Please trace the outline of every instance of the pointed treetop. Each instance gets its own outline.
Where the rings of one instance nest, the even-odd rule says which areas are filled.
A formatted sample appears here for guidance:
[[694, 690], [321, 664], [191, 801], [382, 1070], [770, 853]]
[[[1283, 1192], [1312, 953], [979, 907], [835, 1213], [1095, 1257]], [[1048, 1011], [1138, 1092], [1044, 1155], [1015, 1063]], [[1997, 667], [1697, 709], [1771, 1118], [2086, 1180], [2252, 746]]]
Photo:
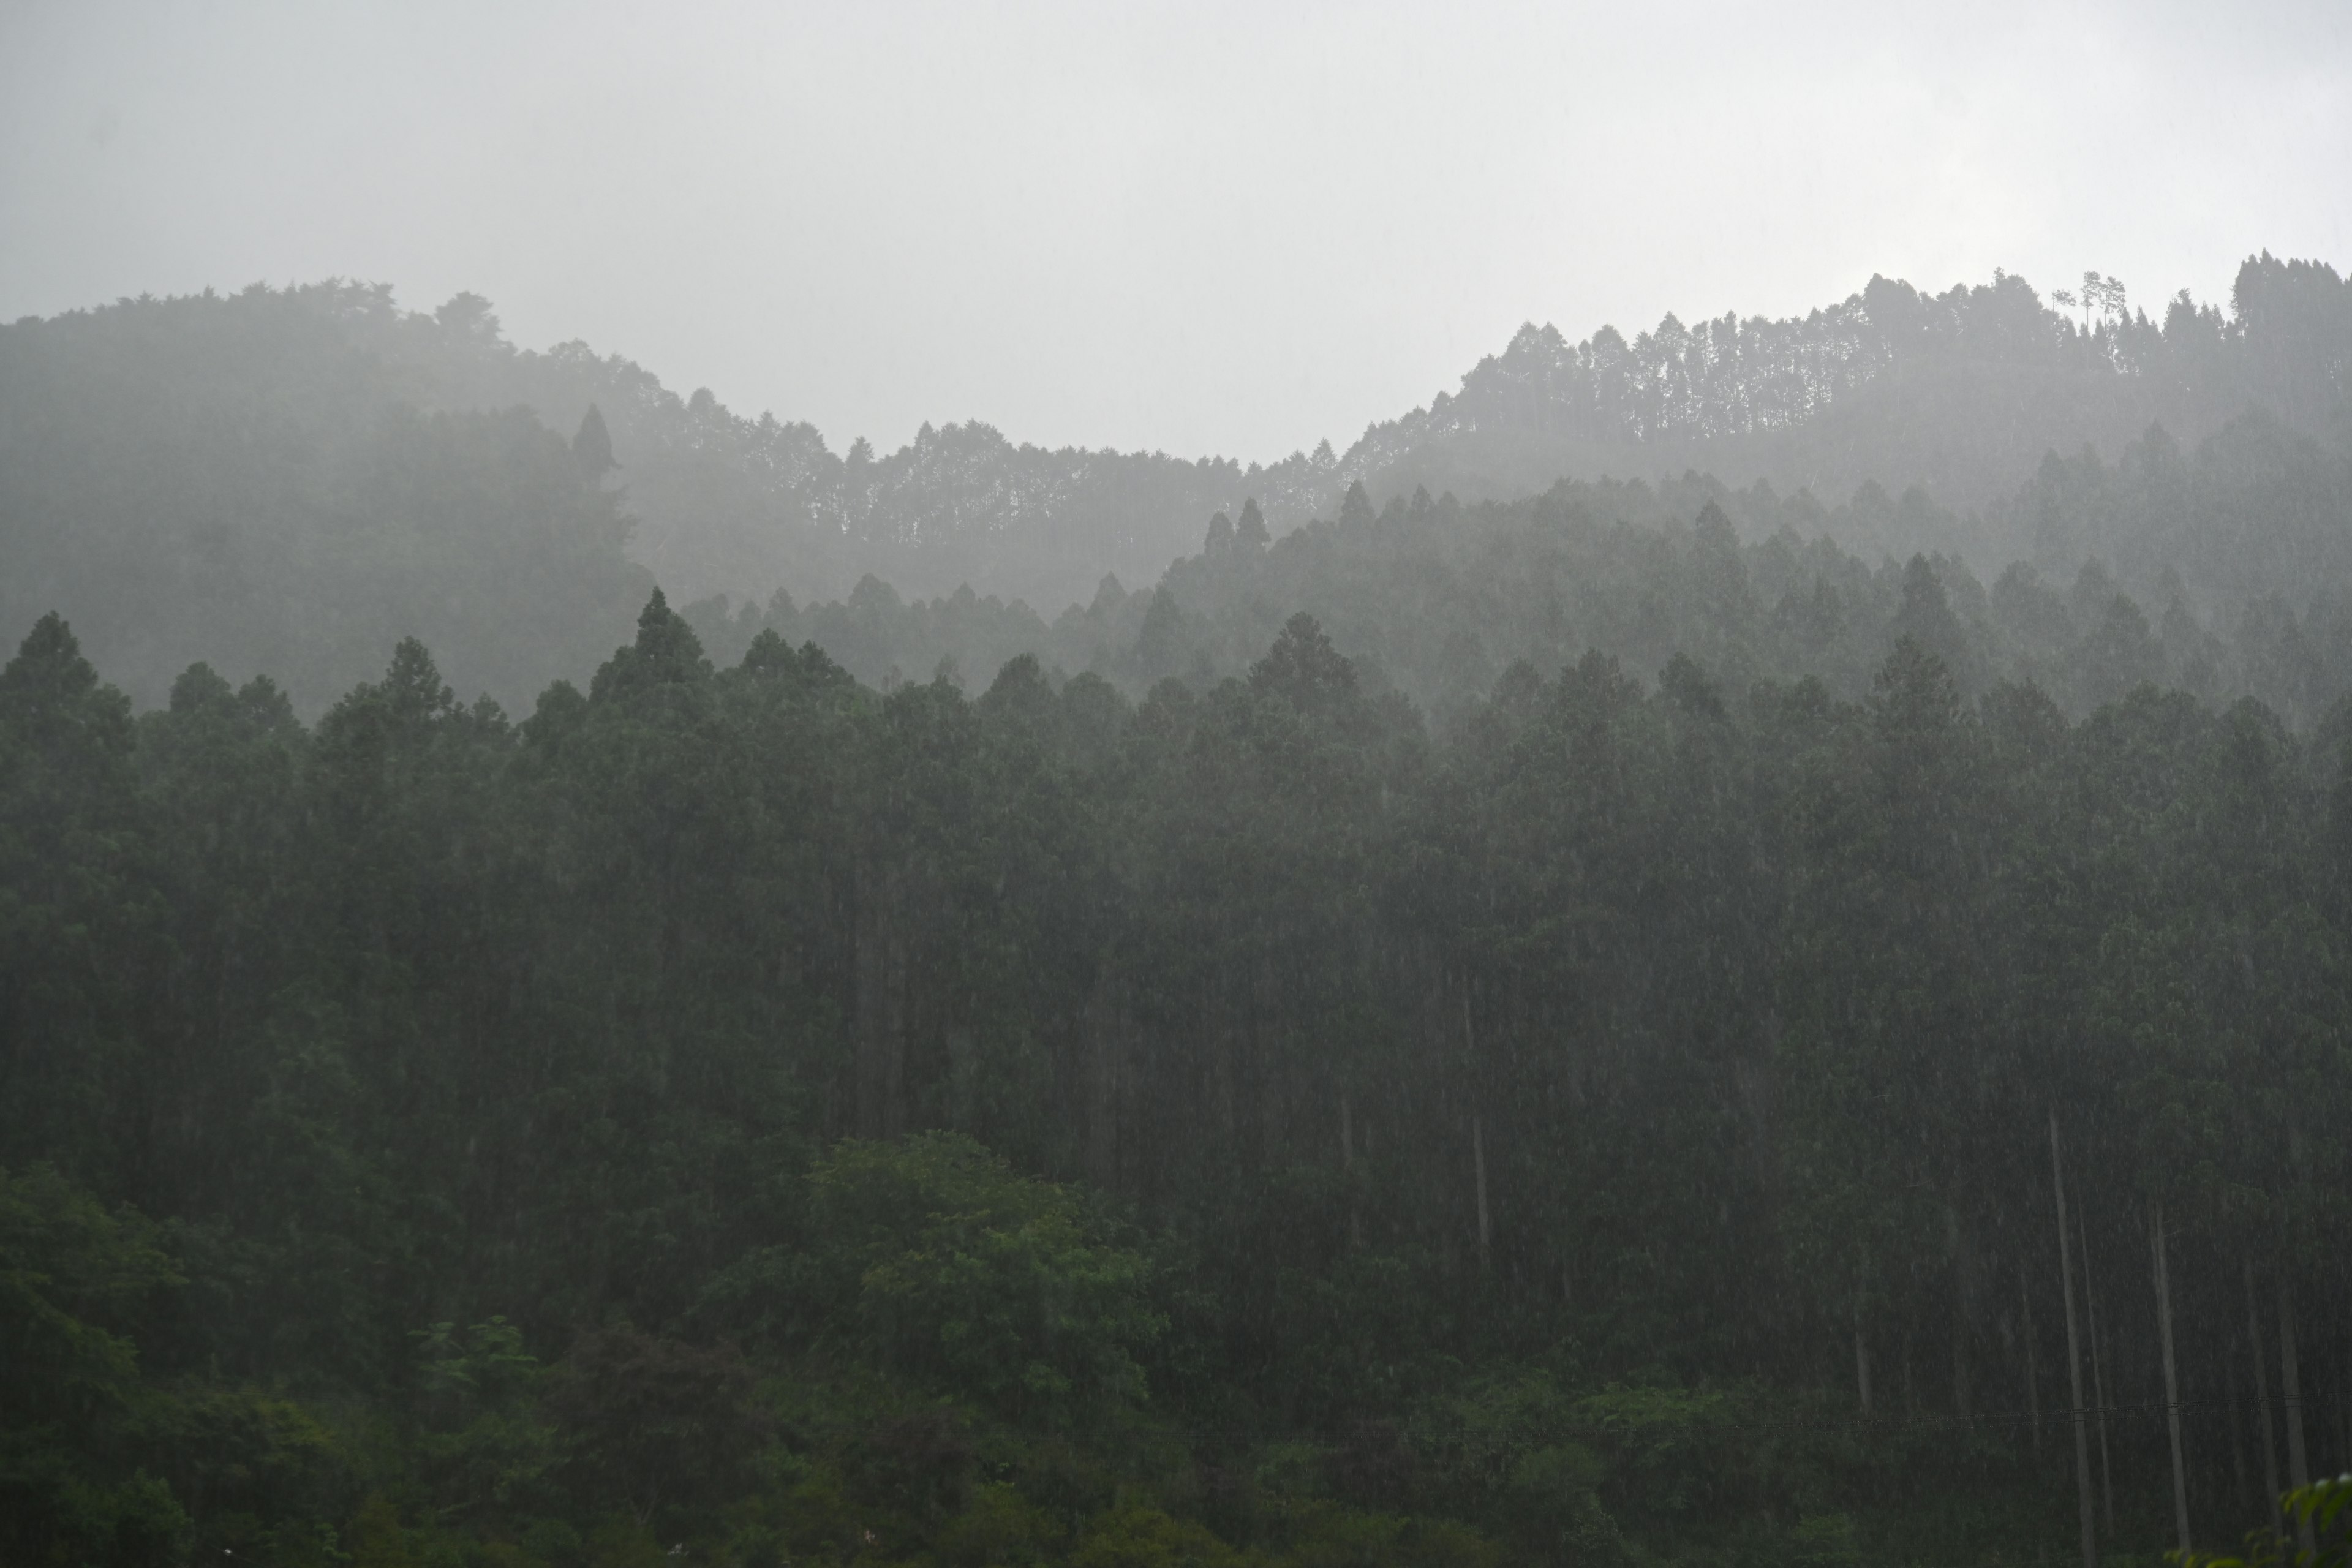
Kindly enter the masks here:
[[1314, 616], [1301, 611], [1290, 617], [1266, 656], [1251, 669], [1250, 683], [1255, 689], [1281, 695], [1300, 710], [1323, 709], [1347, 698], [1355, 692], [1358, 679], [1352, 663], [1336, 651]]
[[77, 698], [98, 686], [96, 669], [82, 657], [78, 641], [67, 622], [54, 611], [41, 617], [22, 642], [17, 654], [0, 673], [0, 696], [11, 709], [45, 699]]
[[696, 682], [707, 679], [712, 671], [697, 635], [687, 622], [668, 607], [665, 594], [656, 586], [639, 617], [634, 644], [619, 649], [596, 674], [591, 687], [591, 700], [601, 700], [634, 688]]
[[105, 751], [125, 752], [131, 742], [130, 700], [112, 687], [102, 684], [65, 620], [53, 611], [38, 620], [21, 645], [17, 654], [0, 672], [0, 721], [22, 738], [37, 738], [50, 745], [74, 733]]
[[617, 467], [606, 425], [599, 407], [592, 402], [572, 443], [572, 451], [583, 472], [593, 479]]
[[444, 681], [428, 649], [418, 638], [406, 637], [397, 644], [384, 679], [377, 689], [394, 716], [405, 720], [440, 719], [457, 711], [459, 706], [454, 692]]
[[1948, 665], [1914, 637], [1904, 635], [1874, 677], [1871, 706], [1882, 734], [1890, 737], [1904, 734], [1937, 734], [1952, 729], [1960, 720], [1962, 710], [1957, 686]]
[[1720, 690], [1699, 665], [1682, 651], [1676, 651], [1662, 672], [1659, 689], [1685, 712], [1695, 718], [1718, 720], [1725, 718], [1725, 707]]
[[1710, 498], [1703, 506], [1695, 521], [1694, 529], [1698, 537], [1712, 543], [1738, 545], [1737, 531], [1725, 512], [1714, 499]]
[[1172, 593], [1163, 586], [1151, 592], [1132, 652], [1145, 678], [1154, 680], [1179, 673], [1191, 649], [1185, 628], [1185, 617]]
[[1261, 510], [1255, 499], [1252, 497], [1245, 500], [1236, 529], [1236, 541], [1245, 547], [1261, 548], [1270, 542], [1270, 535]]

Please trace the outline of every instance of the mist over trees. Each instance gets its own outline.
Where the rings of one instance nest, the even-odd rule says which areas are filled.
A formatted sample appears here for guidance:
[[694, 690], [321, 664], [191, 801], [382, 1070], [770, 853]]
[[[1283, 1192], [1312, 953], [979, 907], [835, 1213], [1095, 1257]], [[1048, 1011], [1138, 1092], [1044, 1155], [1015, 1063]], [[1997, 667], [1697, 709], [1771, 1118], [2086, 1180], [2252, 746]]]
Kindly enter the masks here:
[[100, 310], [0, 331], [0, 614], [21, 625], [53, 608], [66, 612], [142, 703], [159, 703], [182, 668], [202, 658], [245, 678], [268, 672], [312, 715], [381, 667], [382, 647], [406, 636], [430, 637], [470, 694], [491, 689], [523, 702], [550, 680], [593, 667], [652, 584], [625, 552], [629, 523], [617, 498], [527, 408], [454, 410], [423, 407], [394, 371], [299, 297], [255, 290], [235, 298], [129, 301]]
[[[1595, 649], [1653, 673], [1681, 651], [1737, 690], [1759, 679], [1820, 678], [1835, 696], [1859, 701], [1895, 641], [1909, 634], [1948, 660], [1968, 696], [2000, 680], [2032, 683], [2078, 717], [2144, 682], [2187, 690], [2215, 705], [2252, 694], [2300, 727], [2352, 688], [2352, 472], [2341, 449], [2300, 436], [2257, 411], [2187, 452], [2159, 426], [2126, 447], [2118, 463], [2052, 455], [1998, 515], [2037, 546], [1986, 581], [1958, 556], [1891, 553], [1892, 543], [1961, 526], [1915, 486], [1897, 498], [1871, 484], [1834, 510], [1759, 482], [1738, 492], [1700, 475], [1653, 485], [1562, 481], [1533, 500], [1471, 506], [1420, 489], [1376, 510], [1354, 486], [1331, 518], [1309, 522], [1270, 543], [1217, 513], [1199, 550], [1135, 593], [1108, 577], [1090, 601], [1047, 622], [1027, 606], [970, 592], [911, 602], [872, 576], [837, 603], [700, 601], [681, 610], [717, 655], [734, 658], [761, 631], [816, 644], [868, 685], [926, 679], [946, 666], [967, 679], [1032, 653], [1049, 669], [1097, 674], [1137, 698], [1171, 675], [1199, 683], [1245, 672], [1293, 611], [1309, 610], [1372, 682], [1442, 716], [1487, 694], [1501, 670], [1522, 659], [1549, 673]], [[1879, 541], [1879, 551], [1849, 551], [1837, 539]]]
[[[922, 600], [969, 589], [1052, 618], [1093, 600], [1106, 574], [1139, 588], [1200, 545], [1202, 519], [1255, 503], [1273, 535], [1337, 513], [1355, 485], [1381, 507], [1415, 492], [1509, 503], [1570, 479], [1669, 481], [1693, 470], [1776, 500], [1730, 512], [1744, 525], [1822, 532], [1863, 558], [1948, 555], [1988, 581], [2020, 560], [2065, 581], [2090, 557], [2131, 574], [2144, 555], [2195, 576], [2180, 531], [2195, 497], [2107, 499], [2099, 515], [2045, 524], [2047, 456], [2114, 464], [2158, 426], [2187, 454], [2252, 410], [2271, 420], [2276, 445], [2315, 437], [2335, 458], [2328, 471], [2276, 476], [2323, 530], [2341, 500], [2352, 290], [2328, 266], [2260, 256], [2242, 267], [2228, 311], [2177, 298], [2156, 321], [2104, 286], [2095, 309], [2047, 305], [2018, 277], [1931, 296], [1889, 279], [1803, 320], [1664, 322], [1629, 340], [1608, 329], [1578, 344], [1532, 326], [1425, 409], [1272, 465], [1017, 446], [981, 423], [928, 427], [898, 452], [833, 451], [811, 426], [734, 415], [704, 390], [682, 398], [638, 365], [573, 342], [538, 353], [507, 343], [488, 301], [462, 294], [429, 314], [399, 310], [386, 287], [336, 283], [121, 304], [0, 329], [0, 526], [8, 529], [0, 613], [17, 624], [58, 607], [140, 700], [153, 703], [189, 660], [291, 680], [313, 714], [372, 667], [388, 635], [429, 635], [460, 689], [523, 704], [554, 674], [578, 679], [625, 627], [650, 574], [676, 599], [845, 601], [866, 576]], [[566, 470], [531, 422], [569, 441], [593, 411], [603, 445]], [[2305, 589], [2300, 562], [2263, 557], [2264, 588]], [[1881, 506], [1867, 487], [1926, 503]], [[2269, 470], [2311, 459], [2253, 455]]]
[[1799, 322], [1714, 322], [1573, 344], [1532, 329], [1426, 411], [1273, 468], [1019, 447], [965, 425], [884, 457], [673, 394], [625, 360], [514, 350], [477, 298], [421, 316], [354, 285], [142, 301], [0, 330], [0, 612], [17, 624], [0, 705], [0, 1561], [479, 1568], [1445, 1565], [1992, 1563], [2221, 1547], [2276, 1522], [2279, 1491], [2352, 1464], [2352, 332], [2333, 270], [2255, 258], [2226, 313], [2181, 300], [2151, 323], [2108, 279], [2045, 305], [2018, 279], [1931, 297], [1889, 282]]

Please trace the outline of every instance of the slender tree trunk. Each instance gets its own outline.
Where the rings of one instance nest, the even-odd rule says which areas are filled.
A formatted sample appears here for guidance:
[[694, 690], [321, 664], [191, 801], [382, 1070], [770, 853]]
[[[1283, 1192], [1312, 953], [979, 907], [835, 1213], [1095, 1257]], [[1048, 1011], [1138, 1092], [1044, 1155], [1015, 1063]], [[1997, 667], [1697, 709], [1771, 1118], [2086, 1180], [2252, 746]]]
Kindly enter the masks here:
[[1474, 1077], [1468, 1089], [1473, 1102], [1471, 1116], [1475, 1175], [1476, 1233], [1479, 1264], [1483, 1273], [1490, 1263], [1490, 1223], [1486, 1158], [1483, 1144], [1483, 1122], [1477, 1105], [1476, 1063], [1469, 985], [1465, 976], [1461, 994], [1464, 1049]]
[[2234, 1489], [2242, 1504], [2251, 1485], [2246, 1456], [2242, 1409], [2238, 1385], [2238, 1346], [2233, 1336], [2225, 1359], [2224, 1378], [2231, 1432]]
[[1363, 1245], [1361, 1215], [1352, 1177], [1355, 1166], [1355, 1154], [1350, 1097], [1343, 1088], [1339, 1095], [1340, 1133], [1342, 1148], [1343, 1174], [1349, 1177], [1349, 1229], [1350, 1248], [1360, 1250]]
[[2072, 1404], [2081, 1547], [2084, 1568], [2097, 1568], [2096, 1538], [2089, 1469], [2087, 1425], [2082, 1382], [2081, 1359], [2074, 1295], [2074, 1279], [2064, 1198], [2058, 1125], [2053, 1107], [2049, 1121], [2057, 1228], [2061, 1257], [2063, 1294], [2066, 1321], [2069, 1380]]
[[1952, 1372], [1955, 1416], [1964, 1425], [1972, 1419], [1972, 1405], [1969, 1373], [1966, 1314], [1956, 1305], [1952, 1327]]
[[2352, 1321], [2347, 1321], [2347, 1338], [2339, 1342], [2337, 1352], [2339, 1379], [2336, 1393], [2337, 1425], [2336, 1441], [2342, 1473], [2352, 1473]]
[[1857, 1290], [1853, 1317], [1853, 1342], [1860, 1411], [1864, 1424], [1872, 1419], [1873, 1406], [1868, 1350], [1864, 1332], [1860, 1295]]
[[2104, 1382], [2103, 1339], [2092, 1281], [2086, 1228], [2080, 1208], [2076, 1214], [2077, 1239], [2083, 1249], [2083, 1270], [2094, 1382], [2094, 1394], [2098, 1411], [2098, 1430], [2104, 1526], [2110, 1540], [2116, 1531], [2109, 1436], [2108, 1403]]
[[859, 1136], [870, 1139], [896, 1138], [903, 1130], [910, 963], [905, 931], [907, 900], [904, 873], [869, 859], [859, 864], [854, 930], [856, 1129]]
[[2263, 1515], [2269, 1530], [2274, 1534], [2278, 1526], [2282, 1491], [2271, 1407], [2265, 1352], [2250, 1258], [2242, 1259], [2244, 1286], [2258, 1417], [2261, 1425], [2264, 1489]]
[[2173, 1478], [2176, 1521], [2180, 1552], [2185, 1555], [2191, 1551], [2179, 1399], [2168, 1282], [2168, 1257], [2160, 1204], [2151, 1203], [2149, 1215], [2152, 1273], [2158, 1298], [2158, 1314]]
[[1119, 1111], [1124, 1093], [1127, 1018], [1117, 984], [1107, 963], [1100, 972], [1082, 1017], [1088, 1052], [1086, 1068], [1087, 1124], [1086, 1167], [1089, 1180], [1106, 1190], [1118, 1190], [1120, 1173]]
[[1974, 1259], [1954, 1204], [1946, 1204], [1948, 1250], [1952, 1258], [1953, 1274], [1950, 1324], [1950, 1345], [1953, 1409], [1958, 1421], [1965, 1426], [1972, 1415], [1969, 1341], [1976, 1311]]
[[2034, 1326], [2032, 1315], [2030, 1284], [2021, 1265], [2021, 1334], [2025, 1357], [2026, 1384], [2034, 1450], [2037, 1457], [2041, 1454], [2043, 1443], [2043, 1427], [2039, 1386], [2038, 1358]]
[[1473, 1147], [1475, 1173], [1476, 1219], [1479, 1264], [1483, 1272], [1489, 1267], [1491, 1233], [1488, 1196], [1486, 1164], [1483, 1143], [1483, 1125], [1481, 1116], [1474, 1110], [1472, 1117]]
[[[2286, 1269], [2282, 1265], [2276, 1281], [2281, 1363], [2281, 1379], [2287, 1439], [2290, 1485], [2298, 1490], [2310, 1485], [2310, 1475], [2301, 1411], [2300, 1378], [2294, 1313]], [[2309, 1554], [2315, 1550], [2315, 1531], [2307, 1518], [2298, 1523], [2298, 1542], [2303, 1552]]]

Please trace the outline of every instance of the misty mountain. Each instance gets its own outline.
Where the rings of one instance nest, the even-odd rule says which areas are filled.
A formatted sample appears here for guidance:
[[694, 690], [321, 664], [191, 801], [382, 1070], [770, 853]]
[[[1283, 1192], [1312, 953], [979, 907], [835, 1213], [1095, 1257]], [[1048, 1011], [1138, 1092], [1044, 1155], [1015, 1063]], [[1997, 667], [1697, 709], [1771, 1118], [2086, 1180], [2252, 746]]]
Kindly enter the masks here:
[[[980, 422], [926, 428], [898, 452], [833, 451], [812, 426], [732, 414], [705, 390], [682, 398], [640, 365], [570, 342], [541, 353], [508, 343], [487, 301], [463, 294], [429, 314], [400, 310], [387, 287], [337, 283], [120, 304], [0, 329], [0, 616], [14, 625], [62, 610], [125, 689], [150, 703], [196, 658], [239, 675], [278, 670], [310, 712], [360, 679], [400, 635], [425, 637], [460, 689], [526, 703], [549, 679], [580, 675], [623, 635], [650, 575], [678, 601], [842, 605], [817, 639], [868, 679], [926, 677], [942, 654], [982, 675], [1022, 650], [1076, 669], [1118, 664], [1139, 626], [1046, 638], [1072, 615], [1117, 617], [1099, 591], [1107, 576], [1140, 587], [1201, 549], [1203, 520], [1255, 507], [1270, 539], [1339, 515], [1352, 490], [1370, 512], [1422, 491], [1472, 506], [1546, 493], [1558, 482], [1708, 475], [1743, 539], [1824, 537], [1868, 563], [1937, 555], [1988, 581], [2021, 562], [2062, 583], [2098, 558], [2163, 614], [2168, 568], [2209, 622], [2276, 593], [2300, 616], [2336, 570], [2352, 290], [2329, 267], [2259, 257], [2243, 265], [2228, 313], [2178, 298], [2157, 324], [2102, 279], [2087, 309], [2053, 309], [2017, 277], [1931, 296], [1887, 279], [1805, 319], [1664, 322], [1629, 340], [1607, 328], [1579, 343], [1531, 326], [1423, 410], [1270, 466], [1018, 445]], [[1004, 612], [986, 637], [907, 638], [846, 629], [958, 595]], [[1230, 647], [1262, 645], [1284, 594], [1335, 595], [1287, 581]], [[2235, 429], [2191, 484], [2192, 456], [2226, 426]], [[1424, 700], [1447, 683], [1400, 671]]]
[[240, 680], [265, 671], [284, 683], [300, 709], [315, 713], [379, 666], [383, 649], [405, 635], [429, 637], [468, 695], [487, 689], [524, 703], [550, 680], [590, 668], [626, 626], [651, 581], [624, 552], [627, 524], [618, 500], [528, 408], [454, 409], [415, 395], [416, 384], [301, 294], [253, 289], [236, 297], [136, 301], [0, 330], [0, 617], [21, 626], [53, 609], [69, 616], [136, 699], [152, 705], [193, 660], [206, 659]]
[[[1268, 465], [1018, 445], [981, 421], [924, 428], [908, 447], [878, 457], [862, 440], [835, 455], [810, 425], [735, 416], [704, 390], [682, 399], [637, 364], [572, 342], [539, 354], [506, 344], [485, 302], [464, 295], [430, 318], [401, 312], [383, 288], [324, 287], [302, 294], [412, 377], [419, 395], [442, 407], [492, 407], [524, 402], [568, 431], [595, 405], [609, 421], [639, 528], [634, 553], [677, 594], [839, 595], [867, 573], [919, 595], [967, 586], [1051, 610], [1087, 599], [1105, 572], [1144, 582], [1192, 545], [1201, 517], [1256, 499], [1276, 532], [1333, 512], [1350, 483], [1380, 500], [1423, 487], [1468, 500], [1519, 499], [1565, 478], [1668, 478], [1696, 467], [1739, 488], [1757, 482], [1841, 500], [1866, 482], [1897, 493], [1916, 485], [1954, 514], [1979, 513], [2008, 497], [2050, 451], [2115, 453], [2156, 423], [2191, 443], [2257, 404], [2300, 431], [2341, 436], [2352, 357], [2352, 289], [2325, 264], [2280, 261], [2263, 253], [2242, 266], [2228, 312], [2177, 296], [2154, 321], [2104, 279], [2087, 308], [2047, 302], [2021, 277], [1932, 294], [1888, 279], [1804, 318], [1663, 321], [1631, 339], [1606, 326], [1579, 343], [1531, 324], [1425, 406], [1370, 428], [1343, 452], [1326, 442]], [[1965, 522], [1892, 546], [1960, 553], [1987, 573], [2026, 552], [2014, 534]], [[1857, 535], [1840, 542], [1865, 550], [1891, 542]]]
[[[2060, 308], [2014, 275], [1936, 295], [1888, 279], [1803, 318], [1663, 321], [1631, 339], [1606, 326], [1579, 343], [1532, 324], [1424, 407], [1370, 428], [1343, 452], [1327, 442], [1269, 465], [1017, 445], [980, 421], [923, 429], [908, 446], [878, 458], [861, 441], [836, 456], [812, 426], [737, 416], [702, 390], [682, 401], [640, 366], [571, 343], [540, 355], [505, 344], [483, 301], [462, 296], [432, 320], [401, 314], [383, 289], [320, 289], [315, 297], [362, 341], [407, 366], [439, 406], [530, 405], [567, 431], [595, 404], [611, 422], [640, 529], [636, 556], [683, 597], [716, 592], [838, 595], [867, 572], [918, 595], [966, 586], [1053, 609], [1086, 599], [1104, 572], [1145, 581], [1191, 545], [1201, 517], [1255, 497], [1276, 532], [1334, 511], [1349, 484], [1362, 483], [1377, 502], [1421, 486], [1468, 500], [1519, 499], [1565, 478], [1660, 479], [1698, 468], [1738, 488], [1758, 481], [1839, 500], [1872, 481], [1895, 493], [1916, 485], [1956, 514], [1979, 512], [2008, 498], [2050, 451], [2115, 453], [2155, 423], [2192, 443], [2257, 404], [2301, 431], [2341, 436], [2352, 379], [2352, 289], [2327, 266], [2262, 255], [2242, 266], [2228, 312], [2177, 296], [2154, 321], [2105, 279], [2086, 309]], [[1894, 546], [1960, 552], [1988, 572], [2025, 552], [2015, 537], [1966, 524]], [[1848, 546], [1874, 550], [1887, 541], [1848, 536]]]
[[1969, 525], [1915, 486], [1897, 498], [1869, 482], [1835, 508], [1757, 482], [1738, 491], [1706, 475], [1650, 483], [1563, 480], [1532, 499], [1470, 503], [1419, 489], [1376, 510], [1360, 484], [1326, 517], [1271, 540], [1253, 518], [1213, 517], [1200, 546], [1138, 593], [1108, 576], [1089, 601], [1048, 620], [1025, 604], [971, 592], [911, 599], [873, 576], [840, 601], [697, 601], [681, 611], [721, 665], [736, 662], [762, 634], [818, 647], [864, 682], [887, 689], [942, 673], [978, 682], [1024, 654], [1054, 671], [1099, 676], [1138, 700], [1170, 677], [1201, 689], [1245, 673], [1294, 612], [1310, 612], [1369, 684], [1443, 715], [1484, 700], [1504, 671], [1521, 662], [1548, 677], [1596, 652], [1647, 677], [1683, 658], [1727, 690], [1817, 678], [1832, 694], [1858, 702], [1897, 640], [1909, 635], [1944, 657], [1969, 696], [2002, 682], [2031, 684], [2081, 715], [2143, 683], [2187, 691], [2217, 707], [2251, 695], [2301, 729], [2352, 688], [2352, 457], [2255, 413], [2189, 448], [2154, 426], [2110, 465], [2094, 454], [2047, 458], [2032, 479], [1990, 511], [1990, 524], [2034, 546], [1991, 574], [1950, 553], [1897, 553], [1902, 541], [1950, 536]]
[[[0, 331], [12, 409], [44, 401], [39, 377], [106, 373], [71, 368], [80, 342], [121, 372], [163, 378], [257, 378], [245, 395], [297, 400], [329, 362], [371, 364], [366, 398], [453, 413], [527, 405], [560, 433], [600, 409], [635, 526], [630, 553], [677, 595], [839, 597], [868, 573], [918, 595], [965, 586], [1052, 610], [1087, 599], [1104, 573], [1141, 583], [1193, 545], [1202, 518], [1256, 498], [1275, 532], [1333, 512], [1350, 483], [1380, 500], [1423, 487], [1467, 500], [1517, 499], [1565, 478], [1661, 478], [1699, 468], [1738, 488], [1757, 482], [1840, 500], [1867, 481], [1897, 494], [1914, 485], [1963, 520], [2006, 499], [2050, 451], [2115, 453], [2156, 423], [2192, 444], [2255, 404], [2305, 433], [2341, 436], [2352, 350], [2352, 289], [2327, 266], [2262, 256], [2242, 267], [2228, 313], [2177, 297], [2156, 322], [2105, 283], [2080, 312], [2048, 303], [2016, 276], [1932, 296], [1887, 279], [1805, 318], [1664, 321], [1629, 339], [1608, 327], [1574, 344], [1553, 328], [1530, 326], [1426, 406], [1370, 428], [1343, 452], [1327, 443], [1269, 465], [1018, 445], [982, 422], [926, 426], [908, 447], [878, 456], [863, 440], [836, 454], [811, 425], [733, 414], [704, 389], [683, 398], [642, 366], [572, 342], [541, 353], [508, 343], [487, 301], [461, 294], [430, 315], [400, 310], [387, 287], [331, 283], [215, 299], [140, 301]], [[1891, 544], [1961, 554], [1986, 572], [2027, 552], [2024, 541], [1980, 521]], [[203, 317], [177, 346], [105, 325], [128, 311], [149, 321]], [[194, 363], [203, 342], [224, 356], [211, 368]]]

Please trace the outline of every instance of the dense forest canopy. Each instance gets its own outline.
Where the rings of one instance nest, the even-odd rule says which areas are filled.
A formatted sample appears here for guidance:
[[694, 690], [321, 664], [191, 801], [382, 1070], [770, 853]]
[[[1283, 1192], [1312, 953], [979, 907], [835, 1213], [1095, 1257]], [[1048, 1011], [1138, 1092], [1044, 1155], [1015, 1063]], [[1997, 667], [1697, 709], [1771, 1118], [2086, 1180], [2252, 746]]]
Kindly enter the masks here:
[[2234, 1543], [2282, 1489], [2352, 1463], [2352, 445], [2346, 442], [2347, 287], [2330, 268], [2256, 258], [2226, 314], [2183, 300], [2151, 324], [2106, 283], [2053, 310], [2016, 279], [1935, 297], [1886, 282], [1809, 320], [1518, 340], [1429, 410], [1275, 468], [1024, 448], [959, 426], [886, 458], [673, 395], [625, 361], [514, 350], [469, 296], [423, 317], [352, 286], [136, 301], [0, 333], [0, 1563], [482, 1568], [1296, 1565], [2041, 1563], [2081, 1527], [2116, 1559]]
[[[2220, 710], [2144, 684], [2074, 723], [2039, 689], [1956, 672], [1906, 632], [1849, 701], [1813, 677], [1729, 687], [1681, 653], [1650, 683], [1596, 652], [1548, 677], [1519, 662], [1437, 729], [1294, 616], [1244, 677], [1159, 682], [1139, 704], [1094, 675], [1055, 685], [1021, 657], [973, 699], [942, 678], [880, 694], [766, 629], [723, 671], [657, 595], [586, 690], [551, 685], [525, 721], [457, 700], [416, 642], [307, 729], [274, 686], [187, 670], [163, 709], [135, 718], [50, 616], [0, 674], [0, 1195], [9, 1540], [123, 1563], [226, 1551], [278, 1561], [617, 1563], [672, 1539], [725, 1561], [1125, 1561], [1489, 1562], [1989, 1560], [2028, 1555], [2066, 1519], [2062, 1295], [2049, 1147], [2055, 1118], [2095, 1349], [2117, 1542], [2168, 1542], [2158, 1301], [2177, 1322], [2195, 1531], [2212, 1543], [2260, 1520], [2258, 1448], [2288, 1431], [2304, 1468], [2344, 1461], [2352, 1372], [2343, 1227], [2352, 784], [2342, 708], [2302, 737], [2251, 698]], [[2155, 1224], [2173, 1259], [2161, 1299], [2147, 1268]]]

